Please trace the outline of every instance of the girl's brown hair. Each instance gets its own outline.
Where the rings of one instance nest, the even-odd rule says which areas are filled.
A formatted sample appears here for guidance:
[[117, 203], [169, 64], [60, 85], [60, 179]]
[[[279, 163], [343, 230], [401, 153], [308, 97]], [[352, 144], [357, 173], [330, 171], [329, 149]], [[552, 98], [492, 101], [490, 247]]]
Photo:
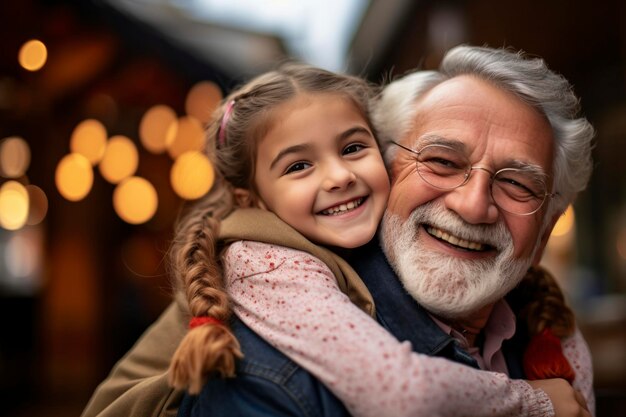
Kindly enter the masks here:
[[351, 100], [369, 123], [370, 104], [375, 88], [360, 78], [334, 73], [303, 64], [287, 63], [273, 71], [258, 76], [229, 95], [215, 112], [207, 131], [206, 153], [214, 165], [216, 177], [214, 186], [208, 194], [185, 208], [178, 223], [171, 249], [170, 265], [175, 289], [185, 292], [191, 316], [212, 318], [224, 324], [206, 324], [190, 329], [175, 353], [169, 368], [170, 385], [178, 389], [187, 389], [192, 395], [199, 392], [207, 377], [213, 374], [224, 377], [234, 376], [235, 360], [242, 356], [239, 343], [228, 327], [231, 310], [222, 277], [221, 252], [217, 239], [220, 222], [239, 205], [234, 193], [236, 187], [256, 193], [253, 181], [255, 170], [256, 144], [271, 128], [273, 122], [280, 116], [273, 110], [278, 106], [291, 100], [300, 94], [336, 94]]
[[540, 267], [532, 267], [514, 291], [517, 301], [518, 315], [526, 323], [529, 339], [523, 358], [523, 368], [527, 379], [532, 380], [552, 378], [563, 378], [572, 383], [575, 377], [575, 371], [563, 353], [561, 341], [574, 335], [576, 328], [574, 313], [567, 304], [563, 293], [555, 278], [547, 271]]

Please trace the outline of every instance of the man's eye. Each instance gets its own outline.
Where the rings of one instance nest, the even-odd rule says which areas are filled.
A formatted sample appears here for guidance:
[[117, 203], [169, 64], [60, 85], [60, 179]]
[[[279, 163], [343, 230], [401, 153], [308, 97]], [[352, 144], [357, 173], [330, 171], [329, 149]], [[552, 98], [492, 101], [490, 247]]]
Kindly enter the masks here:
[[345, 155], [348, 154], [355, 153], [365, 148], [365, 146], [361, 144], [358, 144], [354, 143], [356, 144], [351, 144], [345, 147], [343, 151], [344, 156]]
[[310, 167], [312, 165], [306, 162], [296, 162], [288, 167], [285, 172], [285, 174], [288, 174], [294, 172], [301, 171]]
[[463, 164], [457, 161], [440, 157], [433, 157], [419, 161], [424, 165], [435, 171], [444, 170], [460, 170], [464, 169]]
[[458, 164], [453, 161], [443, 158], [434, 158], [427, 162], [437, 164], [450, 168], [457, 168]]
[[505, 191], [508, 196], [520, 201], [525, 201], [532, 198], [539, 198], [537, 197], [543, 193], [535, 191], [531, 185], [533, 182], [526, 178], [517, 178], [512, 175], [507, 176], [501, 175], [496, 176], [496, 183], [501, 189]]

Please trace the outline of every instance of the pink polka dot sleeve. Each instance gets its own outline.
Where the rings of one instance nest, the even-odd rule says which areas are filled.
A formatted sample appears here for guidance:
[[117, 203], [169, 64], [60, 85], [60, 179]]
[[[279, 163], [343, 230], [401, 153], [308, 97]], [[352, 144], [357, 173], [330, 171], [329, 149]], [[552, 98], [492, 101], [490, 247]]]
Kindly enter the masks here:
[[235, 313], [251, 328], [279, 350], [317, 377], [342, 401], [354, 416], [554, 416], [551, 402], [542, 390], [533, 390], [525, 381], [510, 380], [503, 374], [481, 371], [443, 359], [413, 353], [409, 342], [399, 342], [377, 323], [359, 309], [340, 291], [330, 270], [319, 260], [303, 252], [256, 242], [240, 241], [232, 244], [225, 255], [225, 271], [227, 290], [232, 298]]
[[592, 415], [595, 415], [595, 398], [593, 388], [593, 373], [591, 353], [588, 346], [579, 330], [576, 328], [576, 333], [572, 336], [562, 342], [563, 351], [565, 356], [576, 373], [575, 379], [573, 383], [573, 387], [581, 392], [587, 401], [587, 405]]

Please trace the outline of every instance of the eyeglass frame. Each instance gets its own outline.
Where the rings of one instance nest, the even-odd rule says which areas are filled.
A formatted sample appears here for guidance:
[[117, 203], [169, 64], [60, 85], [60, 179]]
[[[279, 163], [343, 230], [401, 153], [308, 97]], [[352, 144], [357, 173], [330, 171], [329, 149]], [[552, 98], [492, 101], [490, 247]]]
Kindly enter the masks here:
[[[441, 190], [451, 191], [466, 185], [469, 181], [474, 170], [482, 170], [486, 172], [490, 175], [490, 194], [495, 205], [501, 210], [512, 215], [523, 216], [529, 216], [538, 212], [549, 198], [553, 198], [559, 194], [558, 192], [550, 193], [546, 191], [543, 195], [538, 195], [537, 198], [542, 197], [543, 199], [537, 208], [530, 212], [522, 214], [513, 212], [505, 209], [500, 206], [493, 195], [493, 182], [495, 178], [499, 173], [512, 170], [519, 171], [517, 168], [504, 168], [500, 169], [494, 173], [490, 170], [484, 167], [478, 166], [472, 166], [468, 159], [469, 166], [464, 174], [464, 179], [462, 183], [456, 186], [450, 188], [437, 186], [432, 184], [424, 178], [418, 167], [419, 159], [416, 158], [415, 168], [420, 178], [428, 185]], [[390, 142], [407, 151], [419, 157], [425, 148], [432, 146], [436, 146], [446, 148], [458, 152], [453, 148], [444, 144], [430, 143], [424, 146], [417, 151], [401, 144], [393, 140], [390, 141]], [[543, 185], [547, 187], [545, 183]]]

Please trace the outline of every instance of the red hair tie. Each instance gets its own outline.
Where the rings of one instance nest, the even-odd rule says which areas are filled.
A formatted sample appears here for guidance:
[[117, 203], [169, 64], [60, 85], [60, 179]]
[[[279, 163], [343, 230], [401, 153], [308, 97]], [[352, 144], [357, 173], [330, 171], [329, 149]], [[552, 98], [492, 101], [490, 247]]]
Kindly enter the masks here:
[[554, 335], [550, 328], [546, 327], [544, 330], [532, 337], [530, 342], [526, 349], [523, 360], [524, 371], [528, 380], [532, 380], [552, 378], [562, 378], [568, 380], [571, 384], [575, 378], [575, 372], [564, 355], [560, 339]]
[[190, 320], [189, 325], [190, 329], [207, 324], [221, 325], [225, 325], [222, 321], [212, 317], [204, 316], [200, 316], [202, 317], [194, 317]]

